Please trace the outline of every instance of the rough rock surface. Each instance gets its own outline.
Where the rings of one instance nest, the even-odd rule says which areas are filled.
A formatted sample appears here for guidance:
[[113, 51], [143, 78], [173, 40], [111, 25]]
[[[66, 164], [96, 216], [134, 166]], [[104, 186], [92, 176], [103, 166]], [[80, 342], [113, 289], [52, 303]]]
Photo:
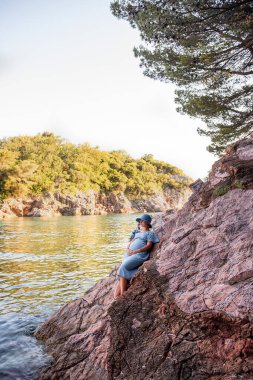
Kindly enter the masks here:
[[146, 199], [138, 199], [130, 200], [122, 193], [117, 194], [111, 193], [107, 196], [102, 193], [97, 193], [93, 191], [86, 193], [78, 192], [75, 196], [71, 195], [55, 194], [53, 195], [49, 193], [45, 194], [44, 197], [34, 197], [27, 199], [18, 198], [6, 200], [0, 207], [0, 218], [28, 216], [34, 216], [39, 217], [43, 216], [74, 215], [98, 215], [110, 213], [150, 212], [164, 211], [169, 208], [174, 208], [179, 209], [192, 192], [188, 189], [180, 191], [173, 189], [169, 189]]
[[[40, 380], [68, 379], [75, 380], [91, 379], [164, 380], [206, 380], [253, 380], [253, 188], [253, 138], [251, 137], [234, 145], [227, 151], [225, 156], [214, 165], [206, 183], [198, 181], [192, 186], [194, 192], [190, 199], [179, 212], [169, 211], [159, 216], [154, 226], [161, 239], [161, 243], [154, 252], [154, 257], [142, 266], [125, 295], [113, 302], [112, 295], [115, 272], [97, 284], [85, 294], [83, 298], [70, 303], [54, 313], [37, 332], [37, 337], [45, 341], [47, 349], [54, 359], [51, 366], [42, 370], [39, 376]], [[227, 172], [219, 171], [224, 162], [228, 165]], [[240, 181], [240, 186], [234, 185]]]

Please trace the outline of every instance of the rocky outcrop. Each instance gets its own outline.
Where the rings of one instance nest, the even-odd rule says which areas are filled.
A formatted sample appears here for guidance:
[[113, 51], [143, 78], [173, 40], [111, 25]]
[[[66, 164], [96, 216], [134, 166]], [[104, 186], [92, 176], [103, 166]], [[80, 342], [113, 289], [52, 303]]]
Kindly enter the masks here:
[[[122, 379], [133, 380], [184, 380], [188, 379], [199, 380], [253, 380], [253, 374], [253, 231], [253, 161], [253, 138], [251, 137], [232, 146], [225, 156], [214, 165], [206, 183], [198, 181], [192, 186], [194, 193], [179, 212], [169, 211], [157, 217], [154, 227], [161, 240], [151, 259], [142, 266], [125, 295], [115, 301], [111, 298], [115, 281], [115, 271], [109, 277], [99, 282], [80, 299], [66, 305], [52, 315], [37, 332], [37, 337], [45, 342], [47, 350], [54, 358], [51, 366], [42, 370], [38, 380], [70, 379], [79, 380]], [[234, 184], [239, 180], [243, 183], [239, 187]]]
[[190, 204], [192, 209], [197, 210], [207, 207], [217, 196], [223, 195], [232, 189], [253, 189], [253, 175], [252, 171], [253, 163], [253, 138], [252, 134], [249, 138], [239, 141], [228, 147], [223, 157], [214, 164], [209, 174], [208, 179], [205, 183], [199, 180], [191, 186], [194, 191]]
[[163, 193], [159, 193], [147, 198], [130, 200], [122, 193], [111, 193], [107, 196], [102, 193], [97, 193], [93, 190], [86, 193], [79, 192], [75, 195], [52, 194], [48, 193], [43, 196], [33, 197], [26, 199], [19, 198], [6, 200], [0, 208], [0, 218], [27, 216], [47, 216], [70, 215], [98, 215], [110, 213], [150, 212], [154, 212], [163, 211], [169, 208], [180, 208], [187, 199], [191, 193], [190, 189], [179, 190], [171, 189], [167, 189]]

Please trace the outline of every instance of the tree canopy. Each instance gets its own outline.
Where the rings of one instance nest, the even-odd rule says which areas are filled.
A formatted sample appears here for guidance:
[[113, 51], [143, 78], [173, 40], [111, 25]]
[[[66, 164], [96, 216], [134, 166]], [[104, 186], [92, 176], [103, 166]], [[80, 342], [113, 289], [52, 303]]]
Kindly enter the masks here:
[[253, 130], [253, 84], [252, 80], [253, 72], [253, 2], [249, 0], [160, 0], [118, 0], [111, 3], [112, 12], [117, 17], [128, 20], [133, 27], [137, 27], [140, 31], [144, 44], [134, 50], [136, 56], [140, 59], [141, 65], [144, 69], [144, 74], [152, 78], [172, 82], [178, 86], [176, 92], [176, 101], [178, 105], [178, 111], [192, 116], [201, 118], [207, 126], [197, 131], [211, 138], [211, 144], [207, 150], [216, 153], [222, 152], [227, 144], [240, 137], [244, 137]]
[[141, 198], [169, 188], [182, 189], [188, 186], [190, 179], [179, 169], [167, 163], [155, 159], [152, 155], [148, 154], [139, 159], [132, 158], [124, 151], [103, 151], [86, 143], [79, 145], [72, 144], [49, 132], [32, 136], [19, 136], [0, 140], [0, 200], [11, 197], [42, 194], [46, 192], [70, 194], [74, 194], [78, 191], [84, 191], [93, 190], [106, 193], [112, 192], [123, 192], [130, 198]]

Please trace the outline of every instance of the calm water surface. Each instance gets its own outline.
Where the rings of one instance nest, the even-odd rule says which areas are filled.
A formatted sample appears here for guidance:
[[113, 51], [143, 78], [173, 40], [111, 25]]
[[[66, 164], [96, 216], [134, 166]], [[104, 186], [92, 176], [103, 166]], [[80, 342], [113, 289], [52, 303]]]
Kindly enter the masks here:
[[0, 380], [28, 380], [35, 379], [39, 367], [46, 364], [49, 359], [43, 351], [43, 347], [33, 338], [33, 332], [48, 316], [54, 310], [63, 304], [82, 295], [89, 288], [101, 278], [106, 276], [111, 269], [120, 262], [131, 230], [135, 228], [137, 215], [125, 215], [85, 216], [46, 218], [22, 218], [0, 222], [0, 359]]

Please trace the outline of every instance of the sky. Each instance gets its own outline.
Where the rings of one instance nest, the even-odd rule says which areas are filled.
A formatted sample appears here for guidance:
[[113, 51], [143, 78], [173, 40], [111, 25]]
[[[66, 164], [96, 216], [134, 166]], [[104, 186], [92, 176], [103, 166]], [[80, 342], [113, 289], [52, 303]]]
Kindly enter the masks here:
[[50, 131], [75, 144], [89, 143], [103, 150], [126, 150], [133, 158], [139, 158], [145, 154], [152, 154], [157, 159], [165, 161], [180, 168], [193, 179], [205, 178], [216, 158], [205, 149], [210, 139], [197, 135], [197, 127], [203, 127], [202, 121], [177, 113], [174, 101], [174, 85], [158, 82], [144, 76], [138, 60], [134, 57], [133, 48], [141, 43], [138, 31], [134, 29], [125, 21], [116, 19], [110, 12], [110, 0], [0, 0], [0, 138], [21, 135], [34, 135], [46, 131]]

